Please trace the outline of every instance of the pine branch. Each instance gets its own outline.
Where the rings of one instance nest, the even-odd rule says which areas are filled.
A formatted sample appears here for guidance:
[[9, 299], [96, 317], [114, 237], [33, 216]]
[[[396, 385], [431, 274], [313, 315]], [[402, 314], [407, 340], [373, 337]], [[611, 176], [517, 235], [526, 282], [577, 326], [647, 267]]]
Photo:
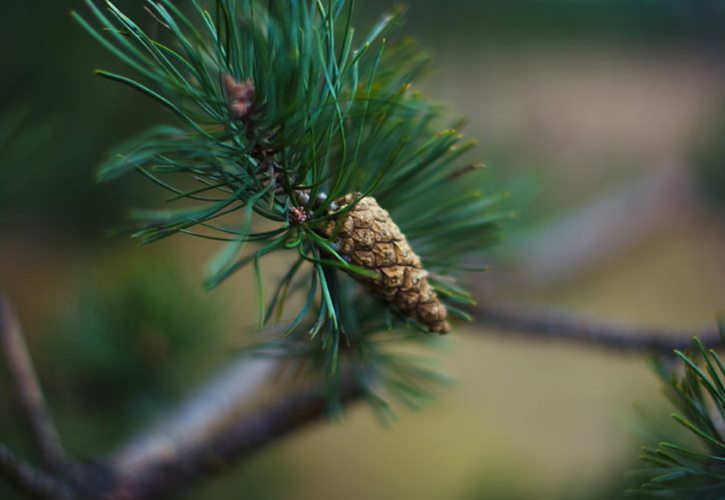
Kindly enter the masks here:
[[114, 452], [111, 460], [115, 469], [122, 475], [132, 476], [146, 469], [155, 462], [165, 460], [170, 455], [181, 456], [183, 449], [190, 449], [208, 440], [221, 429], [227, 428], [238, 420], [241, 407], [256, 397], [267, 380], [273, 377], [279, 361], [268, 359], [257, 360], [244, 356], [237, 361], [230, 364], [170, 413], [168, 417], [144, 430], [132, 437]]
[[[454, 283], [465, 270], [461, 261], [495, 240], [499, 223], [511, 215], [477, 167], [462, 158], [475, 144], [460, 135], [460, 120], [452, 121], [415, 89], [427, 56], [412, 43], [393, 36], [401, 11], [385, 15], [363, 37], [354, 27], [354, 2], [345, 0], [311, 1], [216, 0], [207, 6], [194, 1], [186, 12], [169, 0], [146, 3], [160, 30], [148, 31], [109, 1], [101, 8], [86, 0], [91, 16], [73, 15], [86, 31], [128, 67], [129, 75], [98, 71], [101, 76], [139, 91], [171, 112], [179, 121], [154, 128], [118, 150], [99, 170], [99, 179], [110, 180], [135, 170], [174, 196], [169, 201], [185, 203], [179, 210], [136, 211], [142, 225], [134, 235], [146, 244], [178, 233], [228, 242], [209, 266], [206, 287], [213, 288], [247, 265], [254, 267], [262, 324], [268, 320], [262, 260], [273, 253], [294, 252], [288, 272], [272, 293], [278, 313], [284, 313], [286, 289], [306, 298], [286, 304], [304, 303], [294, 316], [296, 324], [313, 317], [312, 330], [295, 332], [316, 347], [322, 373], [335, 375], [341, 343], [367, 343], [369, 334], [392, 326], [447, 331], [447, 306], [470, 301], [470, 295]], [[355, 278], [364, 275], [382, 285], [375, 290], [387, 301], [341, 301], [326, 271], [339, 268]], [[350, 235], [341, 231], [361, 200], [379, 205], [378, 220], [361, 219], [355, 255], [348, 255]], [[398, 289], [420, 285], [420, 293], [398, 294]], [[429, 272], [445, 278], [429, 285], [424, 281]], [[247, 243], [261, 245], [250, 252]]]
[[538, 340], [556, 340], [599, 347], [610, 350], [629, 353], [670, 353], [676, 349], [684, 349], [690, 345], [693, 337], [698, 337], [705, 346], [718, 346], [722, 343], [720, 333], [716, 327], [687, 330], [659, 329], [655, 328], [640, 328], [603, 323], [567, 315], [504, 305], [488, 304], [484, 302], [471, 312], [477, 324], [510, 334], [515, 334]]
[[57, 431], [51, 415], [46, 405], [42, 390], [33, 366], [23, 335], [19, 322], [7, 301], [0, 295], [0, 349], [5, 359], [14, 393], [29, 429], [29, 434], [41, 456], [44, 463], [49, 469], [55, 472], [62, 472], [66, 466], [65, 454]]
[[[272, 404], [233, 424], [217, 430], [202, 442], [192, 442], [166, 455], [159, 455], [152, 461], [144, 460], [143, 467], [113, 468], [116, 478], [112, 493], [103, 498], [121, 498], [115, 492], [127, 500], [143, 500], [164, 497], [184, 490], [248, 458], [261, 449], [324, 418], [328, 413], [328, 399], [322, 386], [294, 394]], [[341, 401], [349, 405], [363, 396], [362, 388], [352, 378], [343, 385]]]
[[[183, 491], [250, 458], [258, 451], [325, 418], [329, 413], [328, 401], [324, 385], [295, 393], [267, 406], [240, 420], [235, 420], [217, 429], [199, 441], [189, 441], [179, 448], [147, 457], [135, 464], [128, 463], [131, 457], [114, 456], [76, 471], [74, 477], [65, 482], [61, 482], [17, 460], [10, 451], [0, 445], [0, 475], [22, 490], [38, 498], [56, 500], [69, 500], [77, 496], [107, 500], [147, 500], [166, 497]], [[348, 378], [341, 390], [341, 402], [347, 406], [362, 398], [364, 391], [354, 379]], [[158, 427], [159, 434], [153, 439], [164, 439], [163, 431]]]
[[[271, 360], [254, 361], [248, 357], [241, 357], [175, 411], [168, 420], [131, 439], [112, 456], [79, 466], [59, 455], [45, 464], [47, 472], [38, 470], [20, 460], [8, 449], [0, 443], [0, 477], [33, 498], [56, 500], [79, 498], [138, 500], [153, 499], [179, 492], [250, 457], [259, 450], [329, 415], [329, 397], [326, 384], [289, 395], [241, 419], [236, 417], [240, 406], [257, 392], [276, 366], [276, 362]], [[32, 367], [32, 363], [22, 337], [20, 325], [5, 300], [0, 300], [0, 331], [3, 349], [10, 366], [19, 393], [23, 398], [23, 408], [32, 424], [33, 434], [44, 453], [62, 451], [53, 449], [53, 443], [60, 447], [59, 440], [43, 402], [41, 389]], [[345, 405], [360, 399], [366, 393], [356, 378], [348, 377], [341, 385], [338, 403]]]
[[32, 498], [47, 500], [72, 500], [74, 496], [66, 485], [60, 482], [49, 475], [36, 469], [25, 462], [19, 459], [4, 445], [0, 444], [0, 477], [4, 478], [19, 491], [28, 495]]
[[[329, 414], [330, 400], [326, 384], [289, 395], [241, 419], [233, 418], [242, 402], [249, 400], [270, 374], [276, 363], [270, 360], [255, 361], [243, 356], [172, 413], [168, 420], [152, 427], [139, 438], [132, 438], [113, 455], [67, 473], [62, 483], [43, 472], [37, 471], [17, 460], [7, 449], [0, 447], [0, 474], [16, 486], [38, 498], [65, 499], [75, 496], [106, 499], [143, 500], [179, 493], [251, 457], [258, 451], [322, 419]], [[668, 349], [682, 342], [674, 337], [659, 338], [662, 333], [676, 334], [676, 332], [660, 332], [601, 326], [558, 316], [544, 315], [490, 306], [484, 306], [478, 319], [485, 324], [510, 329], [530, 329], [525, 334], [529, 336], [586, 342], [620, 350], [635, 352]], [[341, 384], [338, 402], [346, 406], [371, 394], [360, 377], [348, 377]], [[3, 317], [4, 331], [20, 332], [19, 326], [4, 302]], [[394, 364], [391, 368], [400, 369], [402, 365]]]

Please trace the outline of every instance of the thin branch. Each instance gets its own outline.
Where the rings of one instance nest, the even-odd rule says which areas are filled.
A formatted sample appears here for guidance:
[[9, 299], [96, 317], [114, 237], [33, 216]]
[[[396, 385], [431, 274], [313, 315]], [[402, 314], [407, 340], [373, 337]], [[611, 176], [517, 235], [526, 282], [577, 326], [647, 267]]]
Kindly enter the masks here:
[[666, 165], [655, 165], [640, 176], [607, 190], [578, 207], [573, 208], [560, 217], [547, 222], [541, 227], [511, 238], [511, 248], [501, 265], [507, 264], [507, 270], [499, 270], [496, 275], [501, 281], [514, 284], [527, 289], [544, 288], [558, 282], [569, 280], [661, 232], [681, 225], [692, 217], [699, 209], [691, 170], [679, 164]]
[[675, 330], [651, 328], [638, 328], [606, 324], [566, 315], [507, 306], [484, 304], [476, 308], [473, 315], [478, 324], [509, 334], [514, 333], [528, 338], [560, 340], [594, 346], [620, 352], [639, 353], [669, 353], [675, 349], [684, 349], [690, 346], [692, 337], [697, 336], [706, 346], [717, 347], [723, 344], [717, 327], [685, 330]]
[[[216, 430], [215, 434], [200, 442], [190, 443], [165, 456], [157, 456], [155, 461], [146, 461], [143, 468], [134, 468], [132, 475], [127, 472], [116, 477], [116, 484], [104, 498], [113, 499], [119, 498], [141, 500], [164, 497], [187, 488], [206, 478], [248, 458], [257, 451], [327, 416], [327, 399], [323, 388], [316, 388], [294, 394], [228, 426]], [[342, 402], [348, 404], [360, 399], [363, 393], [362, 388], [355, 382], [347, 381], [342, 390]], [[114, 469], [113, 461], [109, 464]]]
[[71, 500], [74, 496], [65, 485], [52, 477], [34, 468], [25, 462], [19, 459], [4, 445], [0, 444], [0, 477], [4, 478], [19, 491], [28, 495], [32, 498], [58, 500]]
[[65, 456], [59, 437], [51, 416], [46, 406], [43, 394], [26, 345], [20, 325], [8, 302], [0, 295], [0, 349], [6, 361], [12, 386], [20, 407], [28, 423], [31, 437], [48, 469], [55, 472], [63, 471], [66, 463]]
[[134, 475], [137, 471], [146, 469], [152, 464], [209, 439], [218, 430], [227, 427], [239, 418], [243, 405], [250, 403], [263, 390], [266, 381], [272, 378], [279, 361], [271, 359], [251, 359], [247, 357], [242, 357], [222, 370], [173, 411], [167, 418], [132, 437], [113, 454], [114, 468], [122, 475]]

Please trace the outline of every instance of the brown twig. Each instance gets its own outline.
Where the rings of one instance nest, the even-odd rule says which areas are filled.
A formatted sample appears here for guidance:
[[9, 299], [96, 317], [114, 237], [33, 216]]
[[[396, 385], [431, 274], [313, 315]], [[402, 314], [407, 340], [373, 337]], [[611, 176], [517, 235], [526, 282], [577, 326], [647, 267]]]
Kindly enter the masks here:
[[[204, 441], [187, 445], [166, 456], [161, 456], [152, 462], [146, 462], [143, 468], [134, 468], [132, 472], [121, 470], [116, 477], [115, 484], [103, 498], [107, 500], [143, 500], [164, 497], [187, 488], [214, 474], [241, 462], [260, 449], [318, 421], [327, 414], [327, 399], [322, 389], [316, 388], [292, 395], [226, 427], [218, 429]], [[361, 386], [350, 380], [342, 389], [342, 401], [348, 404], [360, 398], [363, 394]], [[116, 470], [111, 459], [111, 469]]]
[[675, 349], [684, 349], [691, 345], [692, 338], [696, 336], [707, 346], [721, 346], [721, 337], [717, 327], [685, 330], [673, 330], [650, 328], [623, 327], [618, 325], [606, 324], [556, 313], [525, 309], [518, 307], [484, 304], [476, 308], [473, 315], [477, 324], [510, 334], [512, 333], [529, 338], [559, 340], [594, 346], [616, 351], [634, 353], [668, 353]]
[[29, 427], [29, 433], [46, 466], [50, 470], [54, 472], [60, 472], [64, 470], [66, 462], [65, 455], [61, 442], [52, 418], [46, 406], [45, 400], [26, 345], [20, 325], [8, 302], [0, 295], [0, 349], [5, 359], [10, 376], [10, 380], [20, 408], [23, 413]]
[[265, 382], [273, 377], [278, 364], [278, 360], [242, 357], [229, 365], [171, 412], [167, 418], [132, 437], [113, 453], [113, 467], [122, 475], [135, 475], [137, 471], [147, 469], [152, 464], [173, 455], [178, 455], [185, 449], [192, 448], [202, 442], [208, 441], [220, 429], [228, 427], [237, 421], [243, 406], [253, 401], [266, 386]]
[[17, 458], [8, 448], [0, 444], [0, 475], [21, 492], [26, 494], [33, 498], [41, 499], [64, 500], [72, 500], [74, 496], [68, 487], [54, 478], [36, 469], [25, 462]]

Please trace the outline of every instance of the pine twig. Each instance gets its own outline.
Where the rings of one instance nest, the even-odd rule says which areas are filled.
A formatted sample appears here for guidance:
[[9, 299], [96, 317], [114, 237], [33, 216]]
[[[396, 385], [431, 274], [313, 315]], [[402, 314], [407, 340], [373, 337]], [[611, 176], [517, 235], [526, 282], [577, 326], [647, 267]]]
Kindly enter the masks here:
[[265, 386], [265, 382], [274, 376], [274, 372], [278, 365], [277, 360], [267, 359], [256, 360], [242, 357], [225, 368], [170, 413], [168, 417], [131, 437], [113, 453], [113, 467], [119, 474], [133, 476], [138, 471], [147, 469], [153, 463], [175, 455], [183, 454], [183, 450], [192, 448], [202, 442], [208, 441], [220, 429], [226, 428], [238, 420], [241, 407], [256, 398]]
[[27, 494], [32, 498], [58, 500], [71, 500], [74, 496], [65, 485], [52, 477], [36, 469], [25, 462], [19, 459], [4, 445], [0, 444], [0, 477], [4, 478], [12, 485], [20, 491]]
[[[133, 500], [144, 500], [164, 497], [181, 491], [248, 458], [260, 449], [318, 421], [327, 414], [327, 398], [321, 388], [314, 388], [291, 395], [231, 425], [216, 430], [215, 434], [201, 442], [193, 443], [166, 456], [158, 456], [155, 461], [145, 463], [143, 468], [135, 469], [132, 475], [117, 470], [116, 485], [112, 489], [115, 493], [108, 494], [102, 498]], [[342, 402], [349, 404], [361, 398], [363, 390], [356, 382], [350, 380], [344, 384], [341, 393]]]
[[529, 338], [559, 340], [599, 347], [615, 351], [631, 353], [670, 353], [675, 349], [686, 349], [691, 343], [692, 337], [698, 337], [705, 346], [716, 347], [722, 344], [721, 335], [716, 327], [687, 330], [672, 330], [652, 328], [638, 328], [606, 324], [556, 313], [524, 309], [520, 307], [487, 304], [484, 302], [472, 312], [477, 324], [504, 332], [518, 334]]
[[56, 472], [63, 472], [66, 464], [65, 454], [57, 431], [52, 418], [47, 408], [40, 384], [36, 375], [20, 325], [8, 302], [0, 295], [0, 350], [5, 359], [10, 376], [10, 381], [19, 405], [29, 426], [29, 433], [46, 466], [50, 470]]

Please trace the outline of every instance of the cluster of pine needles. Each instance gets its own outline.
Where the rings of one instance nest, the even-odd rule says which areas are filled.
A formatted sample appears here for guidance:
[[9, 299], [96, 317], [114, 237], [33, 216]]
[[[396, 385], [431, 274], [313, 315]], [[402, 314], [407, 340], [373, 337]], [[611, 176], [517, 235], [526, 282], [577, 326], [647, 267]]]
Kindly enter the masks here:
[[[343, 0], [215, 0], [208, 9], [195, 1], [184, 11], [168, 0], [146, 1], [147, 20], [135, 22], [109, 1], [103, 10], [89, 0], [90, 20], [73, 13], [82, 26], [132, 72], [131, 76], [99, 69], [96, 74], [135, 89], [171, 112], [169, 123], [155, 127], [122, 146], [98, 171], [100, 180], [110, 180], [135, 170], [169, 193], [170, 209], [134, 211], [139, 226], [133, 235], [145, 244], [179, 233], [224, 242], [224, 247], [208, 266], [205, 286], [211, 290], [248, 264], [254, 268], [260, 327], [273, 322], [284, 324], [283, 334], [264, 341], [254, 352], [274, 353], [311, 362], [335, 386], [345, 371], [357, 374], [376, 401], [385, 401], [379, 391], [392, 392], [408, 403], [420, 399], [433, 371], [390, 348], [431, 339], [423, 327], [371, 294], [350, 277], [370, 272], [353, 264], [318, 230], [334, 216], [334, 201], [349, 193], [374, 197], [389, 213], [422, 260], [436, 294], [445, 301], [449, 314], [467, 318], [465, 310], [474, 300], [456, 280], [479, 264], [472, 261], [496, 240], [498, 223], [510, 215], [483, 171], [466, 157], [474, 143], [460, 135], [461, 121], [446, 121], [441, 108], [422, 96], [415, 86], [429, 59], [412, 40], [395, 35], [402, 12], [388, 14], [361, 35], [353, 26], [355, 2]], [[287, 263], [275, 286], [269, 291], [262, 261], [274, 253]], [[339, 369], [343, 358], [348, 369]]]

